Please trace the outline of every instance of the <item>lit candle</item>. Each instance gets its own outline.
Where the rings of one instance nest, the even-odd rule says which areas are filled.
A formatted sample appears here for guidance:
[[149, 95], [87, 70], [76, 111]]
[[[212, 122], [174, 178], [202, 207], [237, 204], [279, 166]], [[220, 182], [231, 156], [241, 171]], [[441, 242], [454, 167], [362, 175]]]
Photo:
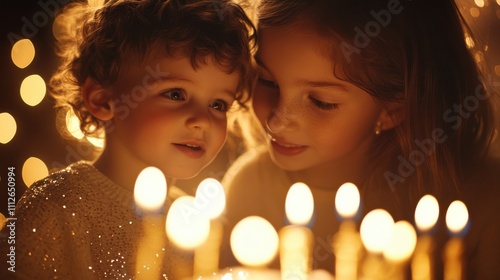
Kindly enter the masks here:
[[446, 224], [451, 236], [444, 249], [444, 280], [455, 280], [464, 279], [464, 270], [462, 262], [464, 246], [461, 236], [465, 233], [465, 229], [468, 223], [468, 219], [469, 217], [467, 208], [463, 202], [456, 200], [449, 205], [446, 215]]
[[286, 214], [288, 219], [291, 224], [282, 228], [279, 232], [279, 237], [281, 276], [282, 279], [289, 279], [295, 277], [298, 279], [306, 279], [311, 269], [313, 235], [310, 229], [305, 227], [309, 222], [313, 214], [314, 208], [314, 203], [313, 196], [308, 186], [303, 183], [295, 183], [290, 188], [287, 195], [285, 204]]
[[336, 211], [343, 220], [339, 228], [339, 232], [334, 236], [332, 245], [335, 256], [335, 278], [339, 280], [356, 280], [358, 272], [358, 264], [362, 247], [360, 236], [356, 229], [356, 225], [354, 219], [359, 209], [360, 201], [360, 195], [356, 186], [351, 183], [345, 183], [337, 191], [335, 199], [335, 203]]
[[364, 218], [361, 223], [360, 232], [362, 243], [367, 250], [368, 254], [365, 258], [362, 268], [363, 279], [382, 279], [384, 272], [384, 264], [382, 256], [382, 252], [388, 245], [392, 237], [394, 224], [394, 221], [392, 217], [386, 210], [380, 209], [376, 209], [369, 212]]
[[146, 167], [138, 176], [134, 189], [134, 197], [138, 213], [142, 216], [144, 233], [142, 239], [140, 239], [137, 255], [136, 270], [136, 279], [158, 279], [161, 273], [164, 251], [165, 239], [165, 235], [162, 229], [163, 217], [163, 212], [165, 205], [167, 190], [166, 180], [163, 174], [158, 168], [152, 167]]
[[[166, 232], [169, 239], [174, 245], [183, 250], [188, 255], [194, 253], [194, 249], [204, 243], [208, 237], [210, 229], [210, 222], [208, 216], [201, 213], [195, 202], [195, 197], [186, 195], [178, 198], [171, 205], [166, 218]], [[185, 277], [193, 275], [193, 270], [192, 263], [184, 258], [178, 258], [173, 266], [175, 269], [175, 275], [174, 279], [181, 279]]]
[[207, 178], [200, 183], [196, 192], [196, 206], [200, 209], [202, 213], [206, 214], [210, 220], [210, 230], [207, 240], [195, 249], [194, 262], [194, 276], [205, 276], [212, 275], [218, 271], [219, 253], [223, 230], [221, 222], [218, 218], [224, 210], [226, 202], [226, 197], [223, 187], [220, 182], [212, 178]]
[[383, 254], [389, 265], [389, 269], [384, 279], [391, 279], [398, 280], [405, 279], [408, 261], [413, 253], [417, 242], [417, 236], [414, 228], [409, 222], [401, 220], [395, 223], [393, 229], [392, 237], [387, 247], [383, 250]]
[[439, 204], [435, 197], [431, 195], [426, 195], [422, 197], [417, 205], [415, 212], [415, 223], [420, 235], [418, 239], [414, 255], [413, 256], [411, 264], [412, 278], [415, 280], [430, 280], [434, 278], [434, 260], [433, 258], [435, 245], [431, 236], [429, 233], [435, 226], [439, 216]]
[[243, 265], [252, 268], [263, 269], [276, 257], [278, 250], [278, 244], [279, 240], [277, 232], [269, 222], [263, 218], [258, 216], [249, 216], [238, 222], [231, 232], [230, 241], [231, 249], [236, 259]]

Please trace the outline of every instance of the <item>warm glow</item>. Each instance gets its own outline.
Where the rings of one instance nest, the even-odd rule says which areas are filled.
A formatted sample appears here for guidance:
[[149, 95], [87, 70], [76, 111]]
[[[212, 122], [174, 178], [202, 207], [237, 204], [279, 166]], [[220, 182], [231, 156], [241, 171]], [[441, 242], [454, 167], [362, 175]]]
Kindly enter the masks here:
[[250, 216], [240, 221], [234, 228], [231, 234], [230, 239], [231, 248], [236, 259], [242, 264], [248, 266], [264, 266], [274, 259], [277, 253], [279, 240], [277, 232], [274, 228], [268, 221], [261, 217], [255, 216]]
[[405, 261], [412, 255], [416, 245], [417, 240], [417, 236], [414, 228], [409, 222], [405, 221], [399, 221], [394, 224], [393, 230], [392, 237], [388, 245], [383, 252], [384, 256], [389, 260], [398, 262]]
[[79, 118], [75, 115], [72, 109], [71, 109], [67, 111], [66, 116], [66, 128], [69, 133], [74, 137], [78, 139], [83, 139], [84, 135], [80, 128], [80, 122]]
[[472, 17], [476, 18], [480, 16], [480, 11], [477, 7], [474, 7], [470, 8], [470, 13]]
[[17, 130], [17, 126], [16, 122], [14, 118], [10, 113], [4, 112], [5, 113], [0, 113], [0, 143], [5, 144], [11, 141], [15, 135]]
[[136, 205], [142, 210], [149, 211], [157, 211], [161, 209], [165, 202], [167, 191], [167, 187], [166, 180], [162, 171], [155, 167], [147, 167], [141, 171], [136, 180], [134, 190], [134, 197]]
[[42, 179], [48, 175], [48, 169], [44, 162], [41, 160], [35, 157], [31, 157], [27, 159], [23, 165], [22, 170], [22, 177], [24, 182], [28, 187], [36, 181]]
[[88, 3], [90, 7], [99, 7], [103, 5], [104, 4], [104, 0], [88, 0]]
[[485, 4], [484, 0], [474, 0], [474, 3], [479, 7], [484, 7], [485, 5]]
[[494, 68], [494, 69], [496, 76], [499, 76], [500, 78], [500, 65], [496, 65]]
[[102, 138], [86, 136], [87, 141], [93, 145], [94, 146], [98, 148], [104, 148], [105, 140], [106, 139]]
[[21, 98], [27, 105], [32, 106], [36, 106], [42, 101], [45, 96], [46, 92], [46, 86], [45, 82], [41, 76], [35, 74], [27, 77], [22, 81], [20, 89]]
[[469, 216], [468, 211], [466, 205], [462, 202], [457, 200], [452, 202], [449, 206], [447, 210], [446, 217], [446, 224], [448, 228], [451, 232], [456, 234], [461, 232], [465, 227], [467, 225]]
[[28, 39], [22, 39], [18, 41], [12, 46], [11, 54], [11, 58], [13, 62], [17, 67], [22, 69], [30, 65], [33, 60], [35, 56], [35, 49], [33, 43]]
[[168, 212], [166, 222], [166, 232], [169, 239], [179, 247], [188, 250], [192, 250], [202, 244], [208, 237], [210, 229], [210, 221], [207, 216], [202, 214], [195, 206], [195, 197], [187, 195], [177, 198], [172, 204]]
[[226, 202], [226, 198], [225, 193], [223, 187], [219, 181], [215, 179], [211, 178], [206, 178], [199, 184], [196, 193], [196, 204], [198, 208], [203, 212], [201, 213], [207, 214], [209, 219], [213, 219], [219, 217], [224, 210]]
[[310, 220], [313, 214], [314, 210], [314, 203], [313, 196], [310, 189], [306, 184], [302, 183], [294, 183], [290, 188], [287, 194], [285, 205], [286, 214], [288, 219], [292, 224], [299, 225], [306, 225]]
[[474, 41], [470, 36], [467, 36], [465, 39], [466, 44], [468, 48], [473, 48], [475, 46]]
[[392, 217], [386, 210], [380, 209], [376, 209], [369, 212], [365, 217], [362, 222], [360, 227], [360, 231], [361, 237], [363, 244], [367, 250], [373, 253], [381, 253], [388, 244], [391, 239], [393, 231], [394, 221]]
[[438, 202], [434, 196], [430, 195], [424, 195], [420, 200], [417, 205], [415, 212], [415, 222], [417, 227], [419, 231], [424, 232], [430, 230], [436, 223], [438, 219], [439, 215], [439, 206]]
[[343, 184], [338, 190], [336, 194], [335, 201], [335, 206], [337, 211], [341, 217], [346, 218], [351, 218], [355, 216], [358, 210], [360, 202], [360, 195], [356, 185], [348, 182]]

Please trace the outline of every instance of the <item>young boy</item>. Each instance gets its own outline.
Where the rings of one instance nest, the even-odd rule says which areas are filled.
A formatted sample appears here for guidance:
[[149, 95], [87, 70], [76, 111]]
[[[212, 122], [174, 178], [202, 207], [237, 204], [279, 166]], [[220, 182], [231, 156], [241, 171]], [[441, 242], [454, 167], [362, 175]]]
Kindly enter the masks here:
[[[240, 7], [228, 1], [193, 1], [139, 0], [135, 1], [109, 1], [101, 8], [93, 10], [82, 4], [74, 4], [66, 8], [65, 12], [71, 20], [78, 16], [78, 26], [67, 28], [78, 35], [73, 40], [61, 42], [61, 55], [65, 59], [51, 82], [56, 107], [73, 110], [80, 119], [82, 131], [88, 135], [97, 135], [104, 130], [106, 143], [102, 153], [95, 163], [78, 162], [33, 184], [21, 198], [16, 209], [16, 261], [15, 272], [2, 269], [3, 279], [20, 278], [35, 279], [79, 279], [132, 278], [136, 276], [136, 261], [139, 241], [143, 235], [141, 220], [134, 209], [134, 184], [139, 173], [148, 166], [158, 167], [168, 179], [193, 177], [213, 160], [226, 140], [227, 112], [234, 100], [243, 103], [249, 98], [245, 93], [252, 80], [251, 52], [254, 27]], [[173, 269], [177, 257], [167, 244], [159, 253], [165, 253], [165, 260], [159, 264], [162, 276], [169, 279], [183, 277]], [[4, 240], [2, 245], [4, 253], [11, 245]]]

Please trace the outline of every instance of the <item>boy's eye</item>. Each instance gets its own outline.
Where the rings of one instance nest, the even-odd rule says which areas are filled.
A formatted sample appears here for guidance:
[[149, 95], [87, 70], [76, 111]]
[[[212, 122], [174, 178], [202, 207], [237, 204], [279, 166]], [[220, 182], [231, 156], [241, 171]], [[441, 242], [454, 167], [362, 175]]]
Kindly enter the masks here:
[[274, 81], [261, 78], [260, 76], [258, 79], [258, 83], [262, 84], [264, 86], [271, 88], [279, 88], [278, 83], [277, 85]]
[[162, 93], [162, 95], [170, 99], [175, 100], [185, 100], [186, 97], [184, 91], [183, 91], [180, 89], [174, 89]]
[[336, 103], [327, 103], [319, 100], [311, 96], [309, 96], [309, 98], [313, 104], [322, 110], [329, 110], [338, 109], [339, 105]]
[[230, 106], [229, 105], [226, 101], [220, 100], [216, 100], [209, 105], [210, 107], [222, 112], [226, 112], [228, 111]]

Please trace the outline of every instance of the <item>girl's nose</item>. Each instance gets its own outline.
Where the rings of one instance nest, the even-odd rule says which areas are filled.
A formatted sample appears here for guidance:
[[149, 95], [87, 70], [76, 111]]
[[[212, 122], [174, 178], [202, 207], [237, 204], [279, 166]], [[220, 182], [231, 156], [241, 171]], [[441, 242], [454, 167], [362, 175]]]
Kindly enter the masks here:
[[192, 129], [206, 130], [210, 128], [211, 124], [211, 121], [208, 110], [204, 110], [200, 108], [196, 108], [186, 122], [186, 126]]

